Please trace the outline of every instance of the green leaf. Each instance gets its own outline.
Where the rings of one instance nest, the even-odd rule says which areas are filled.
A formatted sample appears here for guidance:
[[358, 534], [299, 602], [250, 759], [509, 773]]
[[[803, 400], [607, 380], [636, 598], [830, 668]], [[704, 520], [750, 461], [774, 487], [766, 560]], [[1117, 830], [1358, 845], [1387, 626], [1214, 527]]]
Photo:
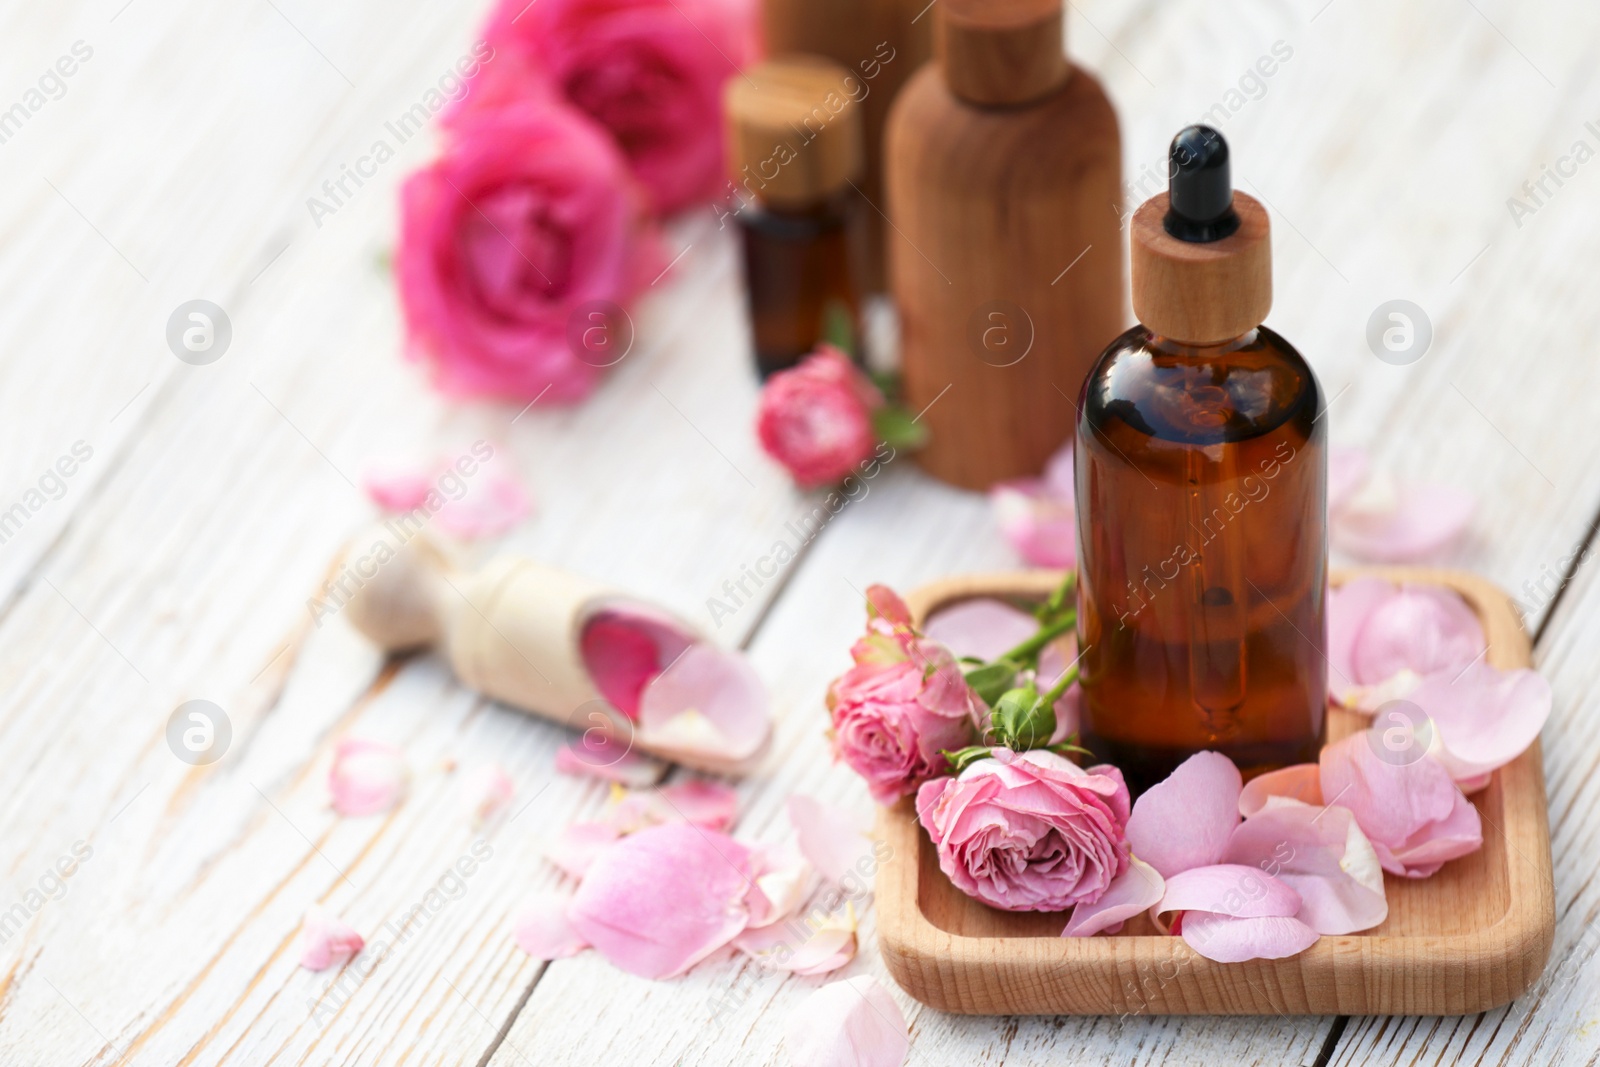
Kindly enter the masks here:
[[823, 340], [845, 352], [853, 358], [857, 355], [854, 325], [849, 307], [841, 301], [831, 299], [824, 308]]
[[871, 419], [873, 430], [878, 439], [899, 450], [910, 450], [918, 448], [926, 443], [928, 436], [927, 427], [913, 420], [907, 409], [891, 404], [887, 404], [873, 411]]
[[965, 678], [968, 684], [987, 705], [993, 707], [1003, 694], [1013, 686], [1016, 672], [1015, 666], [1004, 661], [999, 661], [981, 665], [966, 671]]
[[941, 750], [941, 754], [949, 761], [954, 774], [959, 774], [974, 763], [982, 759], [989, 758], [992, 752], [989, 747], [978, 745], [967, 747], [953, 751]]

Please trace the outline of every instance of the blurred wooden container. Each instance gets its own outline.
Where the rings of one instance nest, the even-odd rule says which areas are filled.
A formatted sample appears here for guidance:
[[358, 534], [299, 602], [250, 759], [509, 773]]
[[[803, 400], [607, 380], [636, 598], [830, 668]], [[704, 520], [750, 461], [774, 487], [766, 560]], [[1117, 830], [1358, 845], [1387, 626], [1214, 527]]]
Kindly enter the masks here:
[[[1454, 1015], [1481, 1012], [1510, 1001], [1535, 984], [1547, 960], [1554, 934], [1554, 889], [1540, 748], [1538, 743], [1494, 774], [1491, 784], [1471, 798], [1483, 818], [1484, 846], [1422, 881], [1384, 875], [1390, 915], [1379, 927], [1358, 934], [1325, 937], [1294, 958], [1223, 964], [1200, 957], [1179, 937], [1158, 935], [1145, 914], [1128, 922], [1121, 935], [1063, 939], [1066, 913], [1013, 913], [992, 909], [960, 893], [943, 874], [909, 799], [881, 813], [880, 828], [894, 854], [879, 870], [876, 889], [880, 946], [890, 973], [911, 996], [942, 1011], [975, 1014], [1255, 1014]], [[1437, 583], [1461, 594], [1479, 615], [1489, 641], [1489, 663], [1504, 670], [1531, 664], [1530, 645], [1509, 599], [1494, 585], [1472, 574], [1415, 568], [1373, 568], [1335, 574], [1335, 584], [1367, 573], [1398, 581]], [[1060, 573], [1039, 572], [967, 576], [929, 584], [907, 600], [919, 624], [941, 607], [981, 595], [1042, 599], [1059, 583]], [[1332, 708], [1329, 738], [1336, 739], [1366, 726], [1364, 717]]]
[[1061, 0], [942, 0], [934, 8], [936, 61], [919, 72], [901, 93], [890, 116], [885, 148], [886, 195], [893, 229], [889, 246], [890, 285], [901, 315], [901, 359], [908, 404], [932, 433], [918, 460], [934, 476], [964, 488], [985, 489], [1000, 479], [1040, 473], [1048, 457], [1073, 434], [1078, 392], [1093, 363], [1126, 322], [1120, 227], [1121, 179], [1120, 140], [1115, 112], [1094, 77], [1069, 63], [1063, 51]]
[[763, 28], [768, 54], [777, 57], [793, 53], [810, 53], [827, 57], [847, 68], [866, 92], [859, 100], [863, 110], [866, 156], [860, 189], [872, 204], [867, 207], [869, 235], [866, 292], [880, 292], [887, 286], [884, 262], [885, 237], [882, 162], [884, 131], [890, 104], [905, 83], [931, 56], [932, 13], [926, 10], [926, 0], [764, 0]]

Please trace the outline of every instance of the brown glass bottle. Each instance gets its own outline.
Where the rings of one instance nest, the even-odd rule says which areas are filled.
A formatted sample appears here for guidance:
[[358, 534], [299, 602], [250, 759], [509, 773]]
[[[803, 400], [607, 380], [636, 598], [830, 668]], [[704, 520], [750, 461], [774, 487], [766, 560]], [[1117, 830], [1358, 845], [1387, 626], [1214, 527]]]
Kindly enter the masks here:
[[1158, 782], [1191, 754], [1207, 748], [1229, 756], [1247, 777], [1285, 765], [1316, 760], [1325, 736], [1326, 458], [1322, 392], [1308, 364], [1283, 338], [1259, 324], [1271, 302], [1266, 216], [1261, 206], [1240, 193], [1235, 228], [1206, 242], [1174, 236], [1185, 224], [1164, 195], [1141, 207], [1134, 226], [1134, 304], [1141, 323], [1112, 342], [1085, 383], [1075, 441], [1080, 556], [1081, 742], [1096, 758], [1121, 766], [1135, 794]]
[[743, 248], [749, 307], [757, 366], [762, 377], [794, 365], [825, 337], [830, 316], [843, 315], [852, 326], [859, 320], [859, 294], [865, 266], [866, 249], [860, 198], [848, 189], [806, 207], [786, 208], [775, 205], [748, 204], [736, 214]]
[[849, 87], [858, 84], [844, 67], [817, 56], [793, 55], [764, 62], [729, 80], [724, 99], [731, 187], [738, 206], [731, 212], [740, 231], [757, 368], [762, 377], [794, 365], [828, 335], [829, 318], [843, 314], [854, 332], [866, 267], [867, 237], [859, 196], [851, 186], [863, 169], [861, 106]]

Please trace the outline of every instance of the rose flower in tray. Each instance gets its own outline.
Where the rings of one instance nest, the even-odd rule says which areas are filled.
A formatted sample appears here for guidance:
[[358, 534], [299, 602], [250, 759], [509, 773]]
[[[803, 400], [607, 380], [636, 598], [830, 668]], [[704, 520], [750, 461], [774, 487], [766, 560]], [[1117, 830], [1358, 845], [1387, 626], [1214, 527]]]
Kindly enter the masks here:
[[[1336, 581], [1329, 598], [1329, 661], [1334, 729], [1318, 760], [1245, 777], [1231, 759], [1215, 751], [1197, 750], [1164, 779], [1132, 798], [1121, 771], [1074, 744], [1077, 708], [1074, 573], [1059, 580], [1037, 573], [956, 579], [913, 596], [915, 611], [885, 586], [868, 589], [866, 634], [852, 647], [853, 666], [830, 685], [827, 698], [835, 756], [863, 776], [891, 822], [919, 826], [938, 871], [912, 857], [879, 893], [891, 970], [895, 970], [894, 927], [907, 907], [921, 913], [929, 887], [897, 904], [894, 879], [941, 877], [962, 894], [1000, 912], [1051, 912], [1064, 939], [1120, 933], [1127, 923], [1183, 946], [1203, 960], [1228, 965], [1295, 958], [1324, 938], [1374, 932], [1390, 915], [1390, 894], [1443, 872], [1458, 892], [1476, 873], [1450, 879], [1451, 862], [1480, 852], [1486, 825], [1469, 793], [1490, 797], [1494, 772], [1517, 759], [1536, 739], [1552, 703], [1548, 684], [1532, 670], [1491, 666], [1481, 604], [1446, 584], [1369, 575]], [[980, 1007], [954, 1002], [955, 1010], [1090, 1010], [1073, 1004]], [[1497, 595], [1487, 584], [1470, 580], [1475, 599]]]

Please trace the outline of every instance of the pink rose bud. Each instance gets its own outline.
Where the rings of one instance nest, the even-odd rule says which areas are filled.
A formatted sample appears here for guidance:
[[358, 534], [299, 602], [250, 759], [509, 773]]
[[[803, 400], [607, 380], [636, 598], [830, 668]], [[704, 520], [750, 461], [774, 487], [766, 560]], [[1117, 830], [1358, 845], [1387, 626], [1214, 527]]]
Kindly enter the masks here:
[[872, 423], [873, 413], [884, 405], [884, 397], [842, 351], [825, 343], [795, 367], [772, 376], [763, 388], [758, 406], [757, 431], [763, 449], [788, 470], [801, 487], [808, 488], [839, 483], [873, 455], [877, 439]]
[[1008, 761], [989, 759], [973, 764], [957, 778], [944, 778], [922, 785], [916, 801], [921, 822], [930, 835], [944, 873], [962, 892], [996, 908], [1015, 911], [1054, 911], [1097, 902], [1130, 863], [1125, 831], [1130, 809], [1129, 794], [1119, 771], [1109, 765], [1086, 770], [1051, 752], [1038, 750], [1014, 754]]
[[452, 129], [441, 159], [407, 179], [401, 194], [401, 231], [396, 267], [411, 356], [430, 361], [437, 385], [451, 394], [559, 402], [583, 399], [631, 344], [631, 327], [620, 305], [648, 280], [657, 255], [644, 229], [642, 202], [612, 139], [580, 113], [556, 103], [521, 102], [463, 117]]

